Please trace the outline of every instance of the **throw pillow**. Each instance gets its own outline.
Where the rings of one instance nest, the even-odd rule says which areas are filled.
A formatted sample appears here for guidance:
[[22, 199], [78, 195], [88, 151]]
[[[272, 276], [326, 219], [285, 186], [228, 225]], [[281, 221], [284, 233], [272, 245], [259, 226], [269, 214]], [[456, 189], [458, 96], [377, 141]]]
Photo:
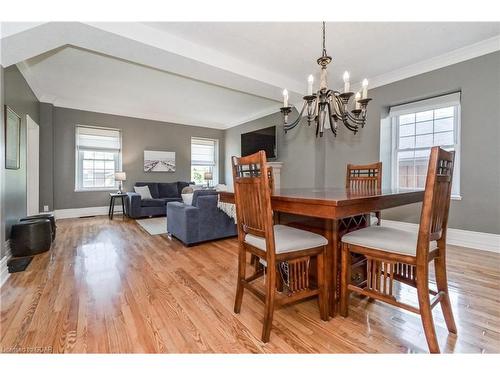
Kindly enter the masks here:
[[141, 198], [141, 200], [144, 199], [152, 199], [152, 197], [148, 186], [134, 186], [134, 191], [139, 194], [140, 194]]
[[215, 186], [215, 190], [219, 192], [223, 192], [227, 191], [227, 186], [224, 184], [218, 184]]
[[193, 197], [193, 193], [182, 193], [181, 196], [183, 200], [184, 204], [188, 205], [192, 205]]

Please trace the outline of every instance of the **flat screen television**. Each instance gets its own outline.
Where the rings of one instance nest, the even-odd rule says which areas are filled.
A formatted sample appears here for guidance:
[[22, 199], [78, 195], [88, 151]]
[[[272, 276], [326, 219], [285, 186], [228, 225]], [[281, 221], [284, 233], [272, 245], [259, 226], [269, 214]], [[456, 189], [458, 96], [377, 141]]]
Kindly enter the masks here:
[[271, 160], [276, 159], [277, 155], [276, 134], [276, 126], [265, 128], [246, 133], [241, 134], [241, 155], [244, 156], [250, 155], [259, 151], [263, 149], [266, 153], [266, 159]]

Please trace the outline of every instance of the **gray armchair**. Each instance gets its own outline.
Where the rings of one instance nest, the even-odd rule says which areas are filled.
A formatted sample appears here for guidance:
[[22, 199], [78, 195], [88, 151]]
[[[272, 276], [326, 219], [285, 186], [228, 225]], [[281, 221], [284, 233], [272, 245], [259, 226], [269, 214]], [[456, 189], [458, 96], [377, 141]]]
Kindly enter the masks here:
[[237, 235], [237, 229], [234, 220], [217, 208], [218, 196], [218, 192], [211, 190], [196, 190], [193, 195], [192, 205], [188, 205], [178, 202], [171, 202], [167, 203], [167, 227], [168, 233], [180, 240], [186, 245], [192, 245], [200, 242], [230, 237]]

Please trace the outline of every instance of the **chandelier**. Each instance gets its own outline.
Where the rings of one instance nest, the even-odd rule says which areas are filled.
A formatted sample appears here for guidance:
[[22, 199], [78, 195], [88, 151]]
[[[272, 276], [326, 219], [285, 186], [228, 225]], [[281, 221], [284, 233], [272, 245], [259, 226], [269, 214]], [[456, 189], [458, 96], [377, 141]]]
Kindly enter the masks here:
[[[331, 129], [334, 135], [337, 135], [338, 122], [341, 121], [347, 129], [356, 134], [360, 127], [364, 127], [366, 120], [367, 107], [368, 103], [371, 99], [367, 97], [367, 90], [368, 82], [365, 78], [362, 83], [362, 94], [350, 92], [349, 73], [346, 71], [343, 76], [344, 84], [344, 92], [341, 92], [327, 88], [327, 65], [332, 61], [331, 57], [327, 55], [325, 44], [325, 22], [323, 22], [322, 33], [322, 42], [323, 48], [321, 57], [317, 59], [317, 63], [321, 66], [319, 90], [313, 94], [313, 87], [314, 77], [309, 74], [308, 81], [308, 91], [307, 95], [303, 97], [304, 101], [302, 108], [297, 119], [288, 124], [288, 118], [292, 108], [288, 103], [288, 92], [285, 88], [283, 91], [283, 107], [280, 109], [283, 115], [283, 125], [285, 133], [294, 128], [299, 124], [304, 112], [307, 107], [307, 118], [309, 127], [313, 121], [316, 123], [316, 136], [322, 137], [325, 129]], [[350, 110], [350, 99], [354, 96], [354, 108]]]

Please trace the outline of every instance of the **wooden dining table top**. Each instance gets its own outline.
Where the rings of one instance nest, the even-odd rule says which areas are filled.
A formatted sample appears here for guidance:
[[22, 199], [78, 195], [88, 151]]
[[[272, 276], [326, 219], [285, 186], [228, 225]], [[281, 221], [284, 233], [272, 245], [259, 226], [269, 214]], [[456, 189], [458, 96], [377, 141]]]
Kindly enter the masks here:
[[[292, 213], [301, 213], [305, 215], [333, 219], [390, 208], [423, 201], [424, 194], [424, 190], [396, 189], [383, 189], [376, 191], [368, 191], [352, 190], [345, 188], [281, 188], [274, 191], [271, 198], [273, 210]], [[221, 201], [229, 203], [234, 203], [234, 192], [220, 192], [220, 197]]]

